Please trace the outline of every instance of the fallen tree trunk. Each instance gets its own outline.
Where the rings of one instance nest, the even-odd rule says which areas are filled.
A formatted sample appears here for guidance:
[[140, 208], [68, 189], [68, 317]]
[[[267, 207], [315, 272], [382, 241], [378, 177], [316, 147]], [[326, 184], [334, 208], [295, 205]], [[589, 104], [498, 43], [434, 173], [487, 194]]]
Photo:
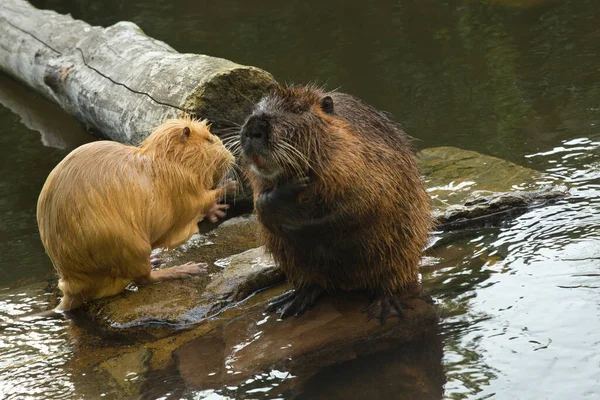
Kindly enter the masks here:
[[121, 142], [138, 144], [156, 126], [165, 119], [186, 113], [210, 120], [216, 127], [226, 127], [241, 123], [252, 106], [275, 81], [270, 74], [258, 68], [239, 65], [225, 59], [193, 54], [180, 54], [165, 43], [146, 36], [138, 26], [130, 22], [121, 22], [106, 28], [96, 27], [56, 12], [37, 9], [24, 0], [3, 0], [0, 9], [0, 69], [29, 86], [64, 109], [86, 125], [91, 132]]

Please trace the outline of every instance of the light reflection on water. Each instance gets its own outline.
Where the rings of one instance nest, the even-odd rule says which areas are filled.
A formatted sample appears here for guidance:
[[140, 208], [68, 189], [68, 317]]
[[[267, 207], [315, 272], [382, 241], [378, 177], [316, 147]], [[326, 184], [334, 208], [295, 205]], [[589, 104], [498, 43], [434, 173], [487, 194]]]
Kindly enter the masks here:
[[[447, 373], [446, 395], [451, 398], [523, 398], [531, 399], [550, 398], [593, 398], [600, 395], [600, 227], [600, 141], [587, 138], [567, 140], [552, 150], [528, 155], [540, 165], [547, 164], [546, 171], [571, 186], [571, 196], [549, 206], [532, 210], [498, 229], [473, 232], [472, 237], [461, 237], [464, 246], [463, 259], [443, 272], [437, 271], [431, 275], [442, 274], [445, 279], [436, 289], [446, 296], [447, 316], [442, 323], [445, 339], [444, 362]], [[466, 272], [470, 288], [459, 296], [448, 295], [446, 291], [461, 285]]]
[[72, 356], [71, 340], [65, 323], [61, 320], [51, 320], [21, 321], [15, 320], [18, 316], [26, 314], [34, 310], [40, 310], [47, 307], [49, 294], [44, 292], [43, 287], [22, 288], [17, 292], [9, 293], [5, 290], [0, 293], [0, 322], [11, 324], [4, 331], [0, 330], [0, 393], [3, 399], [20, 399], [26, 396], [33, 398], [70, 398], [73, 391], [73, 384], [70, 379], [70, 372], [62, 367]]

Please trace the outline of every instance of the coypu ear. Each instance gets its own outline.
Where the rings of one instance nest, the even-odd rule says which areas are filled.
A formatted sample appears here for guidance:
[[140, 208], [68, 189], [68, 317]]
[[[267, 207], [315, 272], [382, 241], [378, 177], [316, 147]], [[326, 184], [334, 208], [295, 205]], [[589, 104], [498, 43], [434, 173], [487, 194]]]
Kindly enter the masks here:
[[329, 96], [325, 96], [321, 101], [321, 107], [324, 112], [328, 114], [333, 114], [334, 110], [334, 108], [333, 99]]
[[180, 139], [182, 143], [185, 143], [189, 138], [191, 132], [190, 128], [186, 126], [187, 127], [184, 127], [180, 135]]

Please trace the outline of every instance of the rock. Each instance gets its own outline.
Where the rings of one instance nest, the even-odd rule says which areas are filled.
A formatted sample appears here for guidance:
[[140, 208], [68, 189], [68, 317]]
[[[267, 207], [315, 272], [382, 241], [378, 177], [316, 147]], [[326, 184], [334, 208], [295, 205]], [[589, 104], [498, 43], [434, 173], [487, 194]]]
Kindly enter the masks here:
[[[433, 388], [427, 388], [439, 395], [442, 391], [441, 368], [441, 342], [437, 332], [437, 316], [433, 305], [419, 298], [406, 298], [407, 305], [403, 318], [390, 318], [384, 326], [375, 320], [367, 322], [366, 314], [362, 312], [369, 300], [365, 295], [354, 293], [338, 293], [322, 299], [314, 308], [298, 318], [279, 320], [272, 314], [266, 315], [259, 309], [245, 314], [205, 335], [185, 344], [174, 352], [177, 368], [188, 388], [205, 390], [226, 387], [240, 388], [240, 393], [245, 393], [256, 377], [274, 375], [274, 383], [281, 384], [268, 393], [273, 396], [278, 396], [297, 387], [324, 367], [355, 359], [371, 353], [395, 351], [408, 348], [412, 342], [426, 341], [430, 350], [435, 348], [435, 356], [429, 361], [436, 373], [427, 372], [423, 375], [437, 375], [438, 379], [431, 377]], [[302, 376], [288, 383], [285, 377]], [[364, 381], [364, 390], [375, 381]], [[402, 365], [394, 365], [398, 372], [402, 370]], [[384, 384], [385, 377], [379, 376], [380, 383]]]
[[[256, 243], [256, 220], [251, 217], [241, 217], [230, 221], [209, 234], [198, 235], [190, 242], [177, 250], [169, 260], [169, 264], [181, 264], [193, 259], [215, 261], [209, 271], [214, 271], [210, 277], [208, 275], [182, 280], [169, 281], [128, 290], [119, 295], [85, 304], [82, 309], [103, 332], [111, 334], [131, 334], [136, 328], [143, 327], [155, 338], [167, 334], [170, 329], [183, 328], [214, 315], [224, 308], [242, 300], [254, 292], [282, 281], [283, 275], [270, 258], [265, 255], [263, 248], [255, 248], [233, 256], [223, 257], [240, 251]], [[237, 240], [242, 235], [246, 240]]]
[[102, 362], [99, 366], [95, 368], [95, 373], [105, 374], [108, 378], [108, 385], [113, 387], [123, 398], [131, 398], [139, 394], [143, 383], [143, 376], [147, 373], [149, 361], [152, 354], [150, 350], [146, 349], [141, 349], [136, 351], [125, 353]]
[[284, 277], [282, 272], [264, 252], [264, 248], [256, 248], [218, 261], [227, 265], [222, 271], [215, 273], [207, 285], [205, 280], [192, 278], [178, 283], [167, 282], [140, 289], [136, 292], [130, 292], [109, 301], [100, 301], [95, 303], [103, 326], [108, 323], [112, 330], [117, 329], [124, 333], [127, 329], [143, 326], [147, 328], [151, 326], [166, 328], [182, 328], [217, 315], [223, 308], [231, 306], [251, 295], [255, 292], [283, 281]]
[[219, 261], [220, 265], [224, 265], [224, 269], [222, 273], [215, 276], [207, 286], [205, 292], [205, 298], [208, 300], [219, 300], [238, 301], [245, 298], [254, 292], [265, 288], [275, 283], [283, 282], [284, 278], [283, 273], [277, 266], [270, 255], [266, 254], [263, 247], [248, 250], [242, 253]]
[[514, 190], [538, 189], [553, 182], [538, 171], [517, 165], [508, 161], [466, 150], [450, 147], [436, 147], [422, 150], [419, 154], [419, 164], [421, 171], [424, 175], [429, 192], [433, 199], [433, 203], [436, 208], [445, 208], [450, 205], [463, 203], [472, 191], [479, 190], [485, 190], [493, 192], [506, 192]]
[[435, 229], [443, 231], [489, 226], [502, 220], [520, 215], [533, 207], [539, 207], [550, 204], [558, 199], [569, 195], [568, 188], [558, 186], [551, 188], [535, 191], [519, 191], [500, 193], [492, 193], [481, 191], [473, 192], [467, 199], [463, 205], [452, 205], [442, 211], [434, 209], [433, 216], [437, 224]]

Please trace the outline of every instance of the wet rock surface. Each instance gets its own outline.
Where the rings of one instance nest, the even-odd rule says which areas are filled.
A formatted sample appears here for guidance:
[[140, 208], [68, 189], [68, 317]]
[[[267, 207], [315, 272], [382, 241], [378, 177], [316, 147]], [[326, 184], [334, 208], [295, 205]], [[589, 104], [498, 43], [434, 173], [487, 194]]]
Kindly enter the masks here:
[[[370, 301], [366, 296], [354, 293], [339, 293], [325, 297], [314, 308], [300, 317], [292, 317], [281, 321], [272, 314], [265, 315], [259, 308], [225, 324], [206, 335], [187, 343], [174, 352], [174, 357], [178, 371], [188, 388], [199, 390], [218, 388], [224, 385], [239, 388], [241, 393], [247, 392], [254, 377], [269, 370], [278, 386], [271, 391], [270, 395], [288, 394], [304, 384], [306, 380], [323, 368], [337, 363], [351, 361], [358, 356], [395, 349], [402, 343], [425, 340], [432, 341], [436, 333], [437, 315], [432, 305], [420, 298], [408, 298], [404, 317], [390, 319], [383, 326], [376, 320], [367, 321], [366, 316], [362, 311]], [[441, 344], [432, 370], [441, 370]], [[426, 377], [432, 373], [420, 371]], [[374, 383], [366, 380], [365, 385]], [[303, 380], [294, 378], [301, 375]]]
[[134, 287], [119, 295], [85, 304], [82, 309], [83, 313], [90, 317], [101, 329], [109, 333], [125, 333], [129, 330], [141, 327], [153, 328], [156, 335], [166, 334], [159, 331], [183, 327], [200, 321], [209, 316], [214, 314], [234, 301], [238, 301], [255, 291], [283, 281], [283, 275], [261, 248], [254, 248], [244, 252], [248, 248], [256, 247], [256, 219], [250, 215], [229, 220], [214, 231], [204, 234], [196, 235], [188, 242], [169, 254], [157, 253], [167, 261], [166, 266], [176, 265], [195, 260], [209, 263], [208, 273], [184, 280], [168, 281], [146, 286]]
[[524, 213], [532, 207], [541, 207], [569, 195], [568, 187], [558, 186], [546, 189], [534, 191], [519, 191], [499, 193], [492, 193], [483, 191], [473, 192], [462, 205], [453, 205], [443, 210], [434, 210], [433, 217], [437, 224], [435, 229], [444, 231], [489, 226], [511, 217], [515, 217]]
[[425, 178], [427, 187], [436, 208], [445, 208], [450, 205], [463, 203], [474, 190], [483, 190], [493, 192], [506, 192], [515, 190], [538, 189], [552, 183], [549, 179], [539, 172], [498, 158], [454, 147], [436, 147], [423, 150], [419, 152], [419, 167]]

